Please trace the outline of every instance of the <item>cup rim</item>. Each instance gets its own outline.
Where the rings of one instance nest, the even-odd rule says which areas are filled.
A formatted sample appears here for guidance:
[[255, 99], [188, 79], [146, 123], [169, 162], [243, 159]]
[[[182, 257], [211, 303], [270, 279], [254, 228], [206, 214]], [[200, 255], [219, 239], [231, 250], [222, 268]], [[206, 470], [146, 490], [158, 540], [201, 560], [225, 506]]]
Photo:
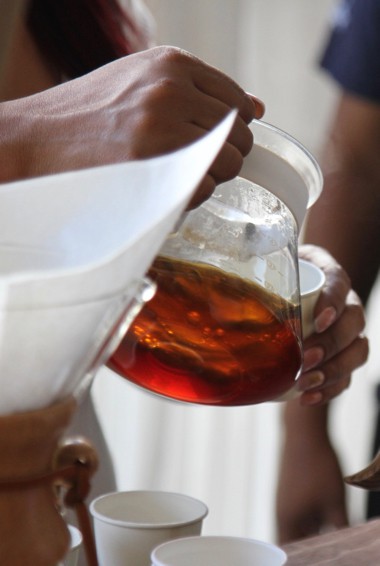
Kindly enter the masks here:
[[219, 543], [228, 542], [233, 542], [237, 544], [253, 543], [258, 546], [264, 547], [271, 551], [279, 558], [283, 559], [282, 565], [285, 565], [288, 557], [285, 551], [276, 544], [261, 540], [255, 538], [225, 535], [202, 535], [197, 536], [183, 537], [180, 538], [169, 540], [160, 544], [153, 549], [151, 553], [151, 561], [155, 560], [155, 566], [166, 566], [161, 560], [160, 556], [157, 557], [157, 553], [159, 553], [163, 547], [165, 548], [179, 544], [183, 544], [185, 546], [195, 540], [199, 541], [203, 544], [205, 544], [209, 541], [214, 541]]
[[[139, 530], [144, 529], [149, 529], [180, 528], [202, 521], [208, 514], [209, 510], [206, 504], [202, 501], [194, 497], [181, 493], [162, 490], [127, 490], [123, 491], [115, 491], [103, 494], [94, 499], [90, 504], [89, 509], [92, 516], [102, 522], [118, 526], [124, 528], [132, 529], [134, 528]], [[197, 515], [187, 519], [161, 522], [140, 522], [132, 520], [127, 520], [117, 519], [106, 515], [96, 509], [97, 504], [106, 499], [123, 496], [127, 497], [132, 496], [140, 496], [142, 495], [146, 496], [155, 495], [169, 496], [171, 498], [178, 498], [190, 501], [198, 505], [199, 509]]]
[[[323, 271], [316, 265], [310, 261], [300, 258], [299, 259], [300, 285], [300, 294], [302, 298], [308, 297], [318, 291], [324, 286], [326, 281], [326, 277]], [[302, 290], [302, 282], [301, 271], [306, 270], [310, 273], [315, 277], [315, 281], [310, 285], [308, 286], [307, 290]]]
[[313, 154], [298, 140], [283, 130], [262, 120], [254, 119], [249, 125], [254, 137], [254, 144], [251, 152], [245, 157], [242, 169], [239, 173], [240, 177], [246, 178], [275, 194], [287, 207], [292, 213], [300, 230], [307, 210], [320, 196], [323, 186], [323, 177], [321, 169]]
[[300, 150], [309, 161], [315, 172], [315, 177], [318, 182], [318, 186], [315, 187], [313, 192], [309, 194], [308, 207], [310, 207], [319, 197], [322, 190], [323, 182], [323, 176], [320, 165], [312, 152], [300, 141], [292, 135], [277, 126], [262, 120], [253, 119], [252, 126], [257, 129], [261, 128], [271, 132], [275, 135], [283, 138], [290, 144]]

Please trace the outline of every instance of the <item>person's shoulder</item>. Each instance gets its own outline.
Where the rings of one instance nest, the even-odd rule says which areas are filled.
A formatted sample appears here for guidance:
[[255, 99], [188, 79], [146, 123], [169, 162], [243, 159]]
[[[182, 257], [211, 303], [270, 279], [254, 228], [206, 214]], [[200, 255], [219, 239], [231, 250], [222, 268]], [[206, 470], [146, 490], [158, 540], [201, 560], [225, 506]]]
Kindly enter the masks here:
[[331, 26], [336, 33], [344, 33], [353, 28], [360, 26], [365, 23], [371, 27], [380, 25], [380, 0], [341, 0], [333, 9], [331, 13]]
[[333, 13], [331, 22], [332, 30], [321, 61], [321, 65], [346, 91], [380, 102], [380, 59], [378, 55], [380, 51], [380, 0], [342, 0], [337, 6]]

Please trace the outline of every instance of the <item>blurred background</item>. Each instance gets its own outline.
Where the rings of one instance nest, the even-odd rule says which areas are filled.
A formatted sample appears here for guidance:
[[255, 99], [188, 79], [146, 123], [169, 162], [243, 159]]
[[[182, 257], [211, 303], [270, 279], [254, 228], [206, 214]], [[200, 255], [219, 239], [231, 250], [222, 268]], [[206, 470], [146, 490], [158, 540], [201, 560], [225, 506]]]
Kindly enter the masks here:
[[[182, 492], [200, 498], [209, 506], [210, 512], [204, 524], [204, 533], [243, 536], [275, 541], [274, 503], [279, 449], [281, 441], [281, 404], [273, 403], [250, 407], [228, 408], [195, 407], [158, 399], [135, 388], [108, 370], [103, 368], [95, 381], [93, 392], [96, 404], [115, 463], [119, 489], [159, 489]], [[157, 42], [182, 47], [228, 73], [247, 90], [262, 98], [266, 104], [265, 120], [290, 133], [299, 140], [318, 158], [328, 121], [335, 102], [335, 87], [318, 68], [318, 60], [326, 39], [336, 0], [147, 0], [157, 24]], [[351, 388], [334, 402], [330, 426], [345, 472], [352, 474], [370, 461], [371, 423], [374, 413], [372, 389], [379, 363], [376, 353], [372, 347], [370, 362], [355, 374]], [[352, 523], [364, 520], [364, 492], [350, 487], [348, 493], [351, 519]], [[376, 321], [369, 318], [367, 332], [370, 337], [377, 334]], [[371, 301], [379, 301], [380, 292], [376, 290]]]

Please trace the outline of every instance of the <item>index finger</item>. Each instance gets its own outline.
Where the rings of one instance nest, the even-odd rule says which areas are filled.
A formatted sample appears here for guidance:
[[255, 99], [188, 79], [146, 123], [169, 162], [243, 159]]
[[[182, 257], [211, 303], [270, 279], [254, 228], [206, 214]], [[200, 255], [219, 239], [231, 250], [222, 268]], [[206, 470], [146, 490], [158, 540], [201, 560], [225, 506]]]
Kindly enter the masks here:
[[195, 67], [192, 76], [194, 85], [202, 92], [223, 102], [231, 108], [236, 108], [242, 119], [247, 123], [251, 122], [256, 116], [256, 107], [258, 99], [247, 93], [232, 79], [216, 68], [208, 65], [203, 64]]

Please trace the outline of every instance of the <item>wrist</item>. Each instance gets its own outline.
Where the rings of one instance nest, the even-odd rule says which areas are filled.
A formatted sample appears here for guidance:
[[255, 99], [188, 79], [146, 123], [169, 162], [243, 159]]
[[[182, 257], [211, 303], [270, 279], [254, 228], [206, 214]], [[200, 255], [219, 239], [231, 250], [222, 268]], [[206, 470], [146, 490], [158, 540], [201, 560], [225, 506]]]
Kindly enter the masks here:
[[324, 440], [328, 435], [328, 404], [316, 407], [306, 406], [301, 406], [298, 399], [285, 403], [282, 414], [283, 430], [288, 440], [295, 436], [298, 438], [304, 438], [308, 440], [312, 437], [314, 441], [319, 438]]

